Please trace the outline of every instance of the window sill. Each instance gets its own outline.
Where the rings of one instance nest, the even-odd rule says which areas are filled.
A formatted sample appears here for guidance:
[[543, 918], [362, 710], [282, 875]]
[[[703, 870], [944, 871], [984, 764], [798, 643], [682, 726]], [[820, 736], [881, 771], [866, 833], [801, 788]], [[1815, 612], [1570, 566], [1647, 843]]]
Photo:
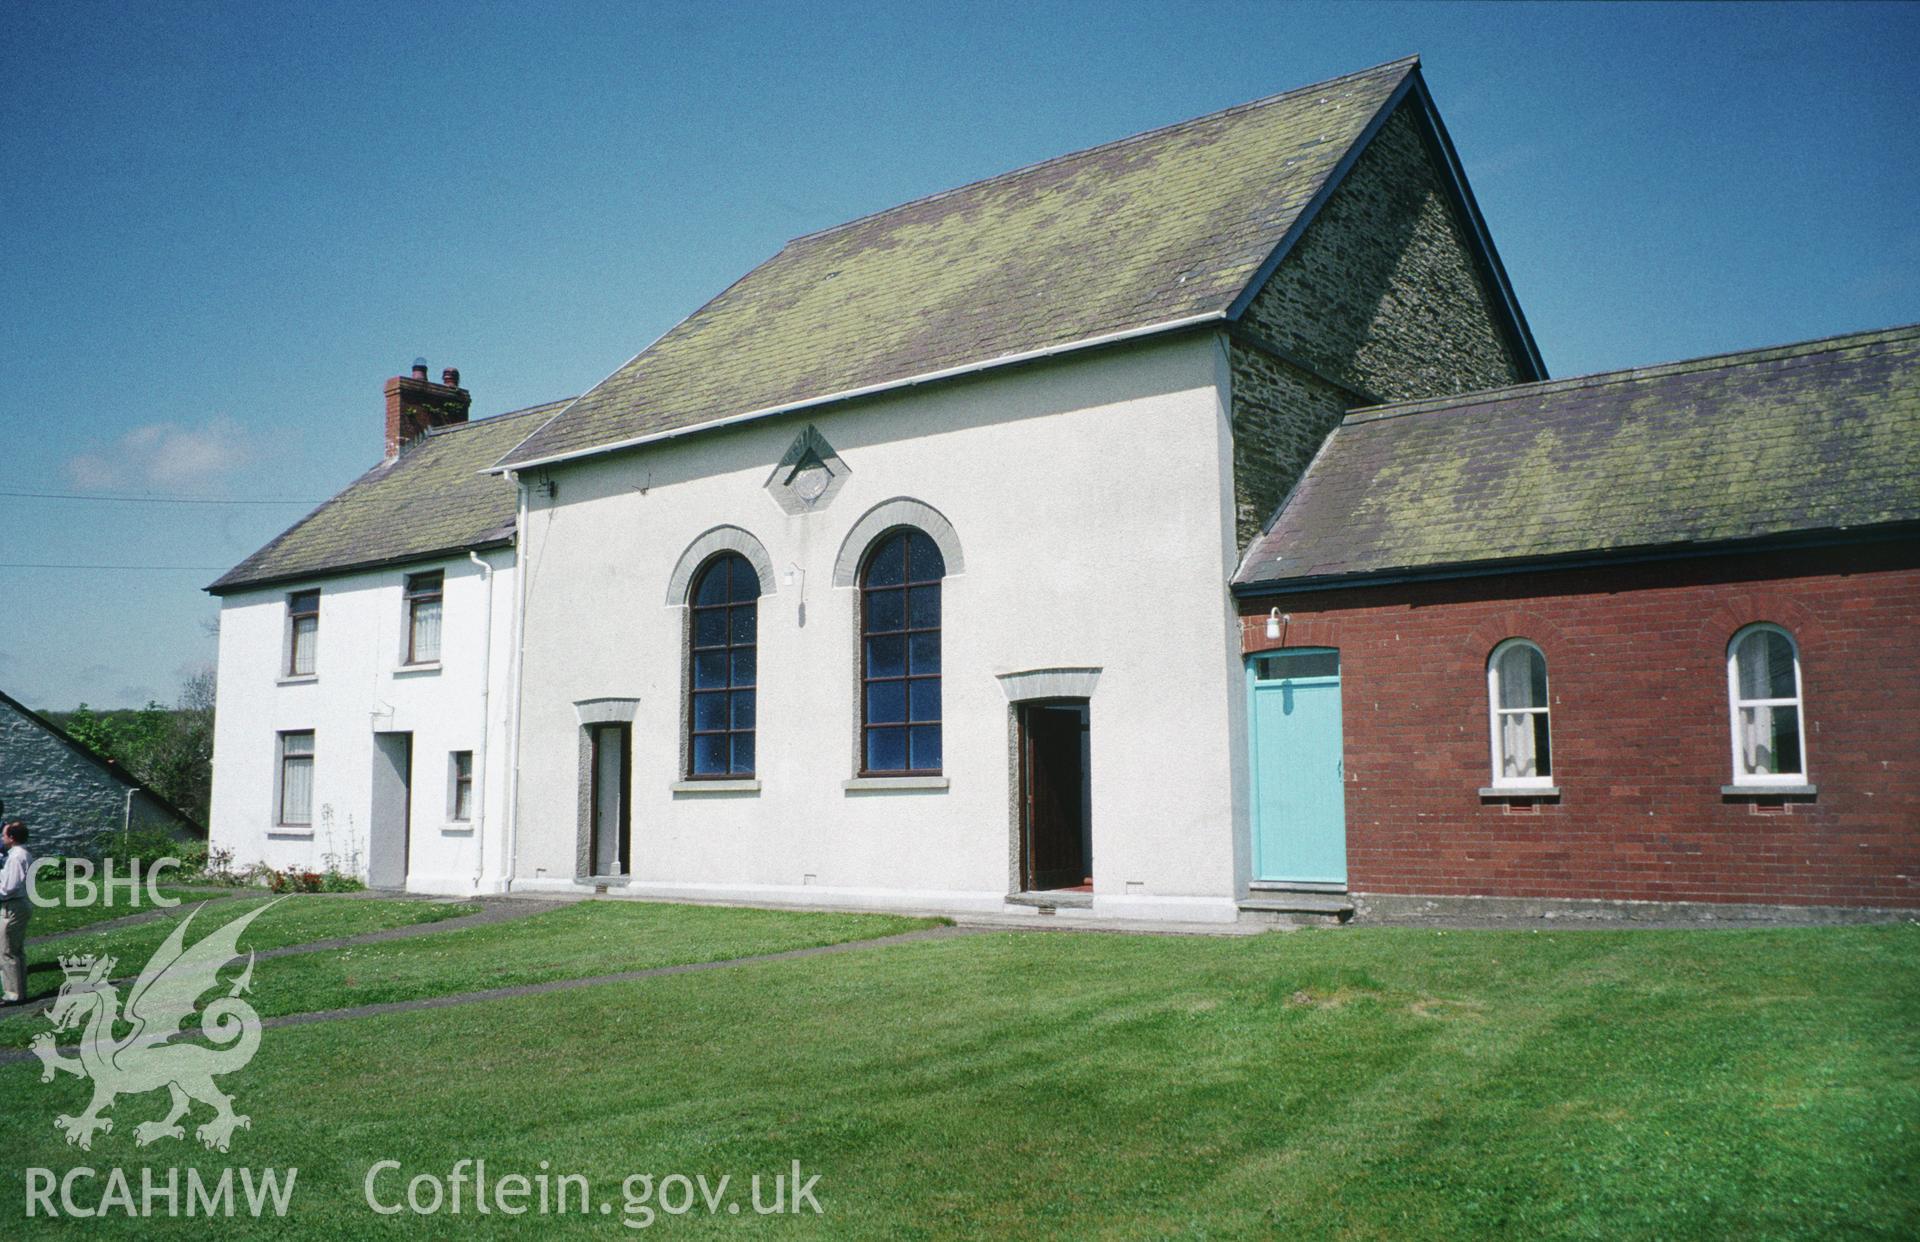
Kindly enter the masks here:
[[1555, 786], [1494, 786], [1478, 789], [1479, 796], [1484, 800], [1558, 800], [1561, 796], [1561, 790]]
[[843, 782], [843, 791], [850, 793], [920, 791], [940, 791], [949, 788], [949, 779], [944, 776], [932, 775], [916, 776], [876, 776], [852, 778]]
[[1755, 784], [1724, 785], [1721, 791], [1723, 797], [1739, 799], [1798, 798], [1811, 798], [1817, 795], [1818, 787], [1811, 784]]
[[274, 825], [270, 827], [267, 834], [270, 839], [295, 839], [310, 840], [314, 838], [314, 832], [311, 827]]
[[307, 674], [303, 675], [288, 675], [278, 678], [276, 684], [282, 686], [314, 684], [319, 680], [317, 674]]
[[760, 780], [753, 778], [739, 779], [691, 779], [674, 782], [670, 786], [670, 792], [676, 795], [757, 794], [761, 789]]
[[399, 665], [393, 671], [393, 676], [398, 677], [437, 675], [442, 669], [439, 661]]
[[471, 835], [475, 829], [472, 821], [449, 821], [440, 828], [441, 835]]

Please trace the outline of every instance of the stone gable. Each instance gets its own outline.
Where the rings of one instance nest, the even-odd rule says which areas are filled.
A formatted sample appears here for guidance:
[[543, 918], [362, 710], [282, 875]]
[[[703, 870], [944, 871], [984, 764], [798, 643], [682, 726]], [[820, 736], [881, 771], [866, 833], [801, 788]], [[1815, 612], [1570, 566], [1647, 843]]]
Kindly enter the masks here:
[[8, 700], [0, 699], [0, 799], [5, 805], [5, 820], [25, 820], [31, 833], [30, 848], [35, 855], [93, 854], [99, 834], [130, 826], [136, 830], [150, 827], [179, 832], [183, 825], [145, 793], [78, 749]]
[[1347, 409], [1380, 401], [1452, 394], [1506, 385], [1529, 378], [1524, 357], [1505, 326], [1498, 299], [1473, 258], [1467, 228], [1458, 217], [1412, 101], [1398, 107], [1246, 310], [1230, 344], [1235, 458], [1236, 535], [1241, 549], [1249, 545]]

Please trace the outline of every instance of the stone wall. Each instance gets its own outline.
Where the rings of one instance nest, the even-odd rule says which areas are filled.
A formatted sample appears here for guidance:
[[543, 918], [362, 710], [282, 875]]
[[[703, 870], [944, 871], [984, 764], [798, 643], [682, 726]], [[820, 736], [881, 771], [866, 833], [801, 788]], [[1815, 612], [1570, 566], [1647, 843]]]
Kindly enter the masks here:
[[[95, 853], [95, 839], [100, 832], [121, 829], [128, 819], [128, 785], [11, 703], [0, 701], [0, 799], [5, 805], [5, 820], [25, 820], [31, 833], [30, 847], [36, 855]], [[133, 828], [179, 829], [179, 821], [136, 788], [131, 813]]]
[[1495, 387], [1529, 378], [1519, 346], [1505, 326], [1498, 298], [1479, 270], [1412, 101], [1391, 116], [1248, 308], [1230, 345], [1235, 439], [1236, 527], [1242, 548], [1256, 535], [1347, 409], [1386, 400], [1445, 395]]

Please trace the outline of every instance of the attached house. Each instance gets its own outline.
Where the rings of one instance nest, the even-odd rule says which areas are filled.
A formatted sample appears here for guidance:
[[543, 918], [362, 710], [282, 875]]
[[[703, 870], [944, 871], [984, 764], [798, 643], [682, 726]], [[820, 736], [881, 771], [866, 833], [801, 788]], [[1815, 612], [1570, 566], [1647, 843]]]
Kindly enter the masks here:
[[515, 488], [484, 469], [565, 403], [555, 403], [468, 423], [471, 398], [451, 369], [435, 384], [422, 363], [386, 384], [385, 454], [380, 464], [208, 588], [221, 602], [214, 778], [210, 830], [214, 844], [235, 850], [238, 863], [357, 872], [375, 885], [435, 892], [495, 891], [505, 886], [506, 763], [513, 642]]
[[1892, 907], [1920, 905], [1920, 389], [1920, 326], [1353, 412], [1345, 419], [1238, 570], [1250, 719], [1254, 880], [1331, 882], [1371, 896], [1380, 910], [1436, 895]]
[[[1412, 894], [1916, 905], [1914, 784], [1872, 729], [1915, 749], [1912, 646], [1874, 694], [1862, 665], [1874, 627], [1912, 628], [1913, 442], [1869, 375], [1822, 361], [1857, 354], [1906, 385], [1901, 335], [1551, 384], [1422, 76], [1410, 58], [1031, 166], [794, 239], [578, 399], [471, 423], [457, 374], [389, 381], [387, 460], [213, 587], [223, 604], [213, 835], [243, 855], [305, 862], [325, 853], [382, 883], [427, 891], [601, 892], [694, 900], [1222, 923]], [[1764, 766], [1709, 773], [1695, 734], [1713, 723], [1722, 767], [1762, 730], [1724, 712], [1773, 723]], [[1744, 664], [1753, 634], [1807, 659], [1800, 697], [1773, 696], [1778, 666]], [[1700, 654], [1717, 651], [1723, 693], [1759, 676], [1768, 695], [1700, 700]], [[1780, 739], [1792, 727], [1807, 766], [1788, 773]], [[1665, 647], [1622, 638], [1643, 621]]]

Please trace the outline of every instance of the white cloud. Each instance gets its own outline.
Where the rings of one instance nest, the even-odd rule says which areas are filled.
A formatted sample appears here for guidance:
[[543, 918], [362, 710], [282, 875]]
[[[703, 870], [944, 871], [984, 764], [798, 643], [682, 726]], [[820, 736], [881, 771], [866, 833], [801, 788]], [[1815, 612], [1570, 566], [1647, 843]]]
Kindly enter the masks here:
[[203, 486], [249, 462], [253, 455], [245, 430], [232, 419], [221, 415], [196, 428], [175, 423], [154, 423], [133, 428], [108, 445], [98, 445], [67, 460], [65, 471], [73, 485], [91, 488], [180, 490]]

